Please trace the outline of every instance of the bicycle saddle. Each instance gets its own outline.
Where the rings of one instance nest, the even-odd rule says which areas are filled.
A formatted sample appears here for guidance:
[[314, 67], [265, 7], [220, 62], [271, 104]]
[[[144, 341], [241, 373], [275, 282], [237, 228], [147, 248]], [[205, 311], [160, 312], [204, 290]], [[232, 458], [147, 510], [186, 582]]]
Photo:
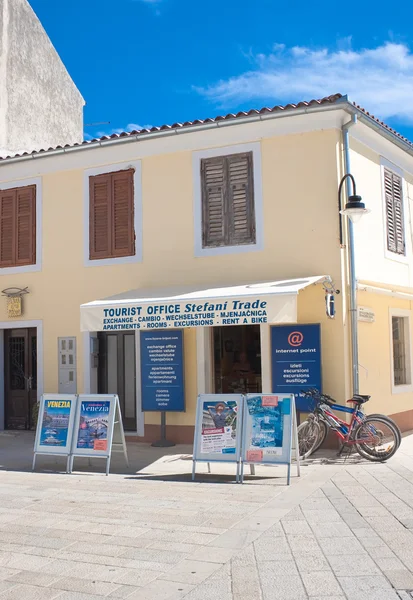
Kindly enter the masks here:
[[370, 395], [362, 395], [356, 394], [358, 395], [354, 395], [351, 399], [347, 400], [347, 402], [353, 402], [358, 404], [362, 404], [368, 402], [371, 397]]

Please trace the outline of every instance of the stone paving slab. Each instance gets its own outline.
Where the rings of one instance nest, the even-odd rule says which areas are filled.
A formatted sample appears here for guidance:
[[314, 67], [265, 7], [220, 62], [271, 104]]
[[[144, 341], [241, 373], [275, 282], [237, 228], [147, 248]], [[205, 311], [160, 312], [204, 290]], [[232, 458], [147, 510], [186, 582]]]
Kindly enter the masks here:
[[[118, 455], [113, 459], [114, 473], [108, 477], [91, 471], [87, 461], [76, 461], [80, 472], [70, 476], [56, 472], [63, 461], [53, 458], [39, 459], [39, 473], [28, 472], [33, 441], [29, 433], [15, 436], [0, 436], [0, 600], [29, 600], [34, 599], [87, 600], [105, 597], [142, 600], [318, 600], [329, 598], [333, 600], [411, 600], [413, 587], [413, 436], [405, 438], [397, 455], [385, 465], [377, 465], [352, 457], [337, 460], [331, 453], [317, 455], [302, 468], [302, 479], [293, 478], [291, 487], [285, 485], [286, 467], [257, 467], [257, 477], [247, 477], [245, 485], [235, 485], [232, 465], [217, 465], [217, 473], [208, 476], [200, 465], [196, 483], [190, 481], [190, 448], [156, 449], [141, 445], [130, 447], [131, 469], [125, 469]], [[92, 460], [92, 471], [102, 471], [102, 461]]]

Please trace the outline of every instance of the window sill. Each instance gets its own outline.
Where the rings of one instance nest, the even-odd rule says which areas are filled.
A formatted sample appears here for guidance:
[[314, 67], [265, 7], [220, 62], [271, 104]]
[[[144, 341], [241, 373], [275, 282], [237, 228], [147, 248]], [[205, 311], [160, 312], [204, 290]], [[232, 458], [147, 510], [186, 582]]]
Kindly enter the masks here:
[[0, 275], [23, 274], [34, 272], [39, 272], [42, 270], [40, 262], [35, 264], [9, 267], [0, 267]]
[[258, 243], [233, 246], [223, 246], [211, 248], [202, 248], [201, 246], [197, 245], [195, 249], [195, 257], [217, 256], [221, 255], [234, 254], [239, 254], [251, 252], [259, 251], [263, 250], [263, 244], [259, 242]]
[[413, 392], [413, 384], [407, 384], [405, 385], [397, 385], [399, 386], [392, 385], [392, 395], [404, 394], [411, 393]]
[[132, 255], [134, 256], [129, 256], [113, 258], [101, 259], [97, 259], [93, 260], [89, 259], [86, 260], [84, 266], [88, 267], [92, 267], [118, 265], [127, 264], [138, 263], [142, 262], [142, 257], [138, 255]]
[[405, 253], [403, 256], [402, 254], [398, 254], [385, 249], [385, 258], [388, 260], [402, 264], [408, 264], [409, 260]]

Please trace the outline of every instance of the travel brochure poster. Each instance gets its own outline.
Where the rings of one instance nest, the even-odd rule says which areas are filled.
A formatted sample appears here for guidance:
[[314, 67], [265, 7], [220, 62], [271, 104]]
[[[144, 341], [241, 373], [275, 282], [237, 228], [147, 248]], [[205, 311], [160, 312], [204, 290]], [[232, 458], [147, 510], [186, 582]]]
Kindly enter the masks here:
[[286, 398], [280, 399], [275, 395], [247, 397], [248, 423], [246, 441], [246, 460], [249, 462], [260, 462], [282, 455], [282, 451], [284, 430], [284, 414], [290, 414], [290, 399]]
[[203, 410], [201, 440], [201, 454], [236, 454], [237, 420], [238, 405], [236, 401], [226, 401], [210, 402], [203, 402]]
[[110, 405], [110, 401], [96, 401], [82, 401], [80, 408], [80, 415], [77, 438], [77, 449], [90, 449], [98, 451], [106, 451], [108, 448], [108, 434]]
[[40, 435], [40, 446], [57, 447], [63, 447], [67, 446], [70, 415], [72, 408], [72, 400], [56, 400], [50, 399], [44, 401], [44, 410], [43, 410]]

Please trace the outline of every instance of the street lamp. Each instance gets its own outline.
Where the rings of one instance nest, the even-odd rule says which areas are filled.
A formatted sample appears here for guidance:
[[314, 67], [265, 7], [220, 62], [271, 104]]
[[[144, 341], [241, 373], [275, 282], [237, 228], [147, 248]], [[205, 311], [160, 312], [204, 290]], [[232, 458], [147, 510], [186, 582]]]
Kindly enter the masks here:
[[348, 196], [347, 202], [344, 209], [340, 210], [340, 213], [347, 216], [353, 223], [357, 223], [361, 219], [363, 215], [369, 213], [370, 209], [366, 209], [365, 205], [362, 201], [362, 197], [356, 194], [356, 185], [354, 177], [349, 173], [344, 175], [340, 183], [339, 190], [339, 194], [340, 206], [341, 204], [341, 192], [344, 181], [348, 178], [351, 180], [353, 188], [353, 194]]
[[[348, 173], [342, 177], [339, 186], [338, 193], [339, 213], [348, 216], [348, 247], [349, 269], [350, 305], [351, 327], [352, 372], [353, 386], [353, 394], [359, 394], [359, 376], [358, 353], [358, 329], [357, 306], [357, 284], [355, 268], [355, 254], [353, 224], [358, 222], [364, 214], [370, 212], [362, 201], [362, 197], [356, 194], [356, 185], [355, 180], [352, 174]], [[347, 201], [344, 209], [341, 209], [341, 196], [344, 183], [348, 179], [352, 182], [353, 194], [350, 194], [350, 185], [347, 186]], [[340, 243], [342, 243], [342, 227], [340, 218]]]

